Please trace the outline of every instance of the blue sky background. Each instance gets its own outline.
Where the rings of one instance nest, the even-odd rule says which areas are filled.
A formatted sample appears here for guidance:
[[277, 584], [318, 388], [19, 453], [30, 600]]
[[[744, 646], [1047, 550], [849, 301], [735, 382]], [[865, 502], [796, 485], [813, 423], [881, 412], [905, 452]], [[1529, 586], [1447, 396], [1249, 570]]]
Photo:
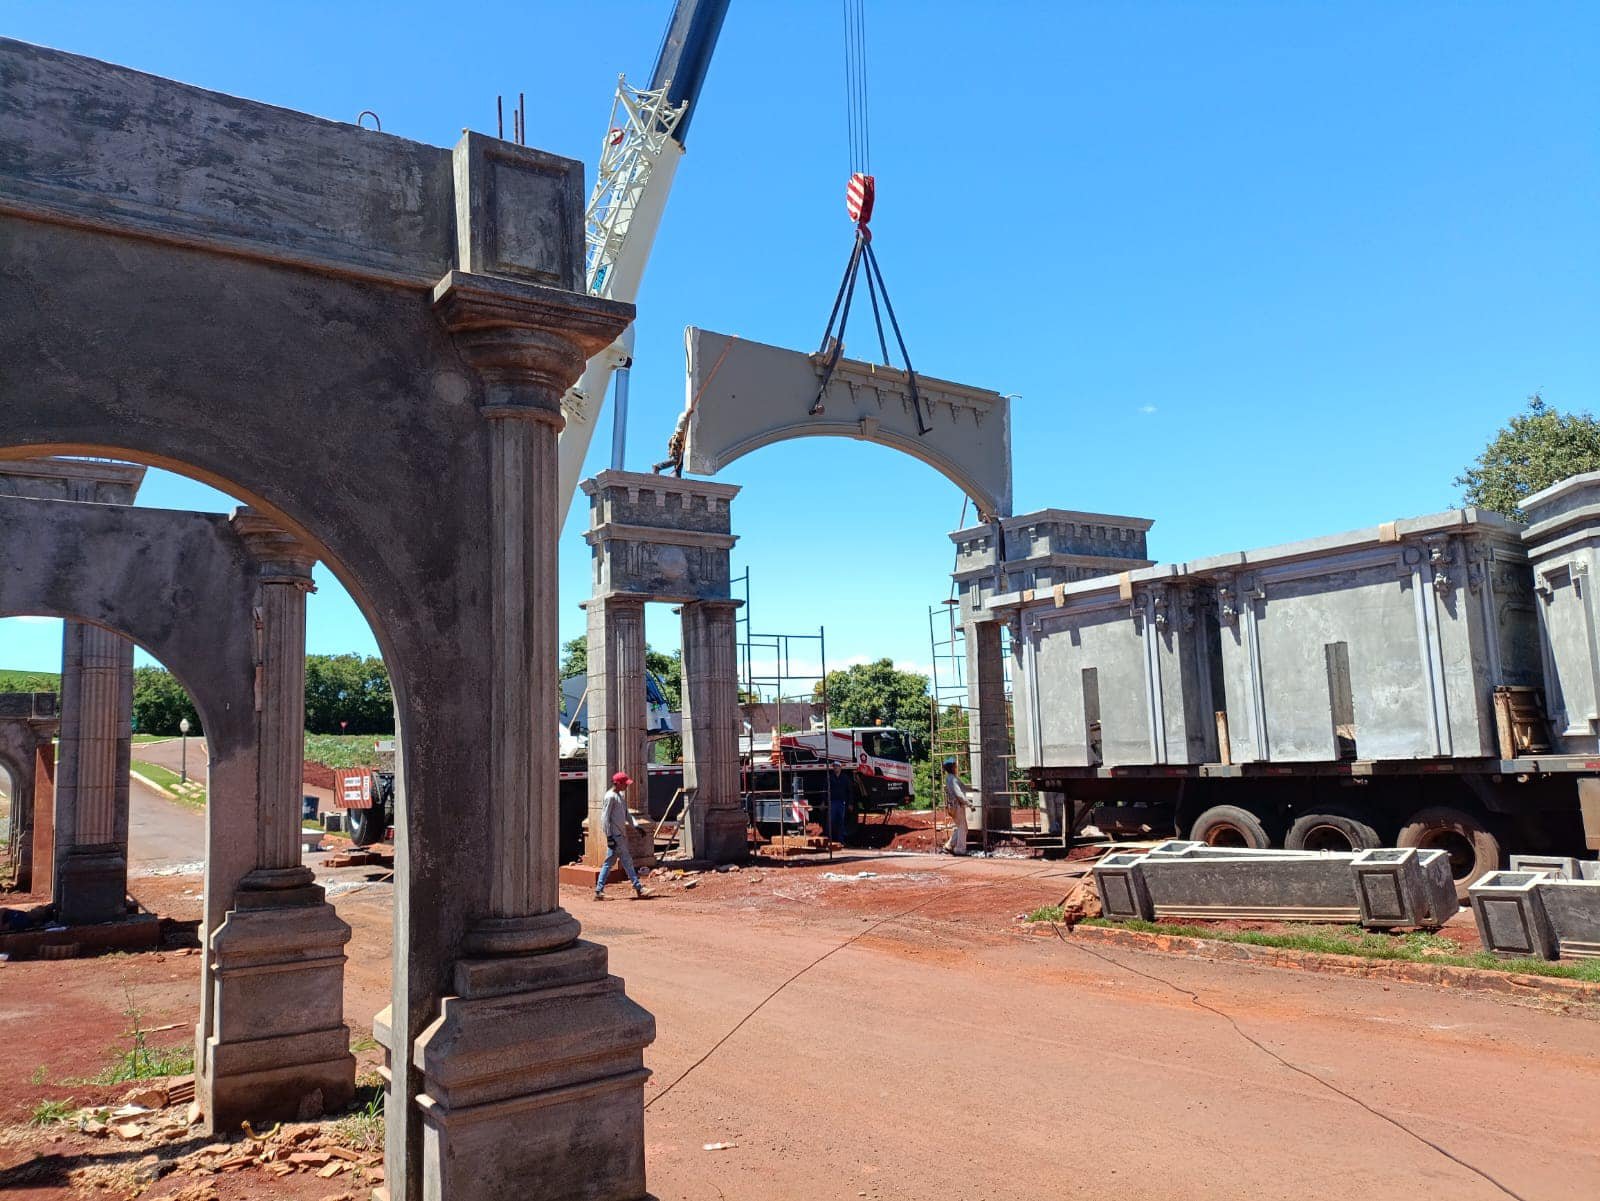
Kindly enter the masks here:
[[[1600, 378], [1600, 98], [1600, 5], [1582, 4], [868, 2], [876, 248], [919, 370], [1019, 395], [1012, 410], [1017, 510], [1061, 506], [1154, 517], [1150, 553], [1164, 561], [1289, 540], [1446, 508], [1459, 498], [1451, 480], [1531, 391], [1566, 409], [1593, 408]], [[374, 108], [388, 133], [448, 146], [465, 126], [493, 133], [495, 93], [527, 93], [530, 143], [594, 163], [618, 72], [647, 78], [670, 3], [543, 3], [468, 9], [419, 4], [147, 5], [13, 1], [0, 8], [0, 33], [339, 120]], [[641, 296], [628, 467], [648, 469], [683, 403], [682, 329], [687, 323], [808, 350], [817, 342], [850, 245], [841, 20], [838, 4], [734, 0]], [[961, 494], [927, 467], [887, 450], [846, 441], [807, 440], [757, 451], [719, 477], [745, 488], [735, 503], [736, 569], [751, 568], [755, 626], [797, 632], [827, 627], [830, 664], [879, 655], [928, 664], [927, 607], [946, 595]], [[312, 651], [374, 650], [364, 620], [325, 573], [310, 614]], [[562, 535], [562, 636], [581, 632], [588, 563], [579, 505]], [[0, 666], [54, 669], [60, 637], [46, 622], [0, 622]], [[143, 504], [222, 509], [228, 501], [187, 480], [151, 473]], [[676, 645], [666, 610], [653, 616], [652, 642]], [[609, 419], [595, 439], [591, 470], [609, 457]], [[863, 321], [850, 345], [866, 358], [871, 336]]]

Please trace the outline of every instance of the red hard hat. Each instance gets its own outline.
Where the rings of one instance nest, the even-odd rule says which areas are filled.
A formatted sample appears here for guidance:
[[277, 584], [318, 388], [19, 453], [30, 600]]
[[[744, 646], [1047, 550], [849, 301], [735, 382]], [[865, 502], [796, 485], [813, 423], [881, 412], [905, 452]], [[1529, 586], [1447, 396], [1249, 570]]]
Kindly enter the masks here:
[[633, 782], [630, 776], [625, 772], [619, 771], [612, 776], [611, 781], [614, 785], [625, 786]]

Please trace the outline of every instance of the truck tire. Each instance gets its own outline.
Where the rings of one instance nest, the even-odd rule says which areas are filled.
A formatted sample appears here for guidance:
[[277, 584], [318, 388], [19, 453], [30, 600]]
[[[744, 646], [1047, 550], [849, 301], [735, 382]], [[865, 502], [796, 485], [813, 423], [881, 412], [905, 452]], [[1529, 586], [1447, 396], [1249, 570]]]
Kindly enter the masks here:
[[1189, 839], [1212, 846], [1255, 849], [1268, 849], [1271, 841], [1261, 821], [1247, 810], [1232, 805], [1218, 805], [1203, 811], [1190, 827]]
[[1498, 869], [1502, 861], [1503, 849], [1500, 839], [1482, 818], [1454, 808], [1441, 806], [1426, 808], [1412, 815], [1401, 828], [1397, 838], [1397, 846], [1444, 850], [1449, 853], [1458, 897], [1463, 903], [1468, 899], [1468, 886], [1484, 874]]
[[1357, 816], [1336, 808], [1330, 808], [1325, 811], [1302, 814], [1292, 823], [1284, 839], [1284, 849], [1294, 850], [1350, 852], [1377, 848], [1383, 844], [1375, 829]]
[[345, 810], [347, 826], [352, 842], [357, 846], [364, 847], [369, 846], [378, 841], [386, 831], [387, 823], [383, 820], [384, 810], [382, 806], [375, 803], [371, 808], [353, 808]]

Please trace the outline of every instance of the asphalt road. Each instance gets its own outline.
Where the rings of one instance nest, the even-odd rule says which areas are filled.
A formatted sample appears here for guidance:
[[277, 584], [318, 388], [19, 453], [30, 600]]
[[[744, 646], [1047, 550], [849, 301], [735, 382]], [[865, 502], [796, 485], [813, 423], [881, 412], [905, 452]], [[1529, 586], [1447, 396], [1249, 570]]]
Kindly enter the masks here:
[[137, 779], [132, 779], [130, 791], [129, 822], [129, 867], [131, 875], [138, 876], [190, 866], [198, 873], [205, 858], [205, 816], [202, 811], [173, 802], [147, 788]]
[[[175, 738], [159, 742], [133, 744], [133, 758], [162, 766], [179, 773], [183, 766], [185, 753], [182, 739]], [[190, 779], [205, 782], [207, 778], [207, 756], [205, 738], [191, 736], [187, 740], [187, 770]]]

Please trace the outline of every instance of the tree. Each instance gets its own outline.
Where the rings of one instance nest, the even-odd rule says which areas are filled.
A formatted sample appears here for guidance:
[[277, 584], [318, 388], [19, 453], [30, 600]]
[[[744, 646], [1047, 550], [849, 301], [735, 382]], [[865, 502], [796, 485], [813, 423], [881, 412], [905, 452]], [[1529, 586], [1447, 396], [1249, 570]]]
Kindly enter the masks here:
[[[647, 671], [658, 678], [673, 710], [681, 708], [681, 692], [682, 658], [681, 649], [669, 653], [657, 651], [647, 646], [645, 655]], [[565, 641], [561, 646], [559, 672], [560, 680], [588, 675], [588, 647], [586, 634]]]
[[1513, 416], [1507, 426], [1499, 431], [1479, 456], [1454, 482], [1463, 489], [1463, 504], [1492, 510], [1519, 520], [1524, 518], [1519, 506], [1525, 497], [1572, 475], [1600, 469], [1600, 422], [1591, 413], [1565, 413], [1553, 408], [1537, 393], [1528, 398], [1527, 410]]
[[351, 654], [337, 655], [308, 655], [306, 661], [306, 728], [308, 732], [327, 734], [393, 734], [393, 699], [390, 681], [381, 658]]
[[[830, 724], [834, 726], [868, 726], [880, 724], [902, 728], [925, 748], [929, 731], [929, 680], [922, 674], [897, 670], [889, 658], [828, 673], [826, 680], [826, 700]], [[814, 691], [814, 699], [820, 704], [824, 698], [823, 684], [819, 684]]]
[[186, 717], [191, 725], [190, 734], [203, 733], [198, 714], [192, 702], [178, 680], [166, 669], [153, 666], [142, 666], [134, 669], [133, 718], [135, 730], [140, 733], [176, 736], [180, 735], [180, 721]]
[[579, 635], [562, 644], [560, 652], [559, 679], [564, 680], [587, 675], [588, 670], [587, 655], [587, 635]]

